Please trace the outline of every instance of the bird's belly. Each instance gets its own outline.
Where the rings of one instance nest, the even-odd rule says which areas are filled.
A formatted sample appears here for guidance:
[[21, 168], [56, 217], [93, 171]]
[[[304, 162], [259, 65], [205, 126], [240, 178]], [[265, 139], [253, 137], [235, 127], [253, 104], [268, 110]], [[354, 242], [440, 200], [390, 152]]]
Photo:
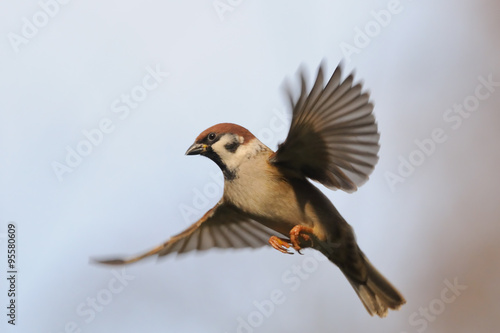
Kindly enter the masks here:
[[293, 207], [286, 207], [288, 205], [281, 206], [275, 203], [274, 205], [265, 208], [261, 211], [256, 213], [254, 217], [257, 221], [276, 231], [288, 236], [292, 228], [297, 225], [311, 225], [311, 223], [303, 213], [303, 212], [298, 211]]
[[324, 225], [330, 224], [334, 218], [336, 210], [331, 203], [317, 188], [305, 181], [296, 183], [280, 178], [267, 178], [253, 178], [251, 182], [247, 178], [237, 180], [225, 188], [224, 194], [225, 198], [247, 214], [256, 221], [288, 237], [290, 230], [297, 225], [312, 227], [318, 237], [323, 239], [325, 235]]
[[298, 225], [311, 227], [318, 238], [324, 240], [335, 236], [338, 232], [337, 227], [346, 223], [330, 201], [318, 190], [314, 187], [314, 191], [305, 191], [297, 194], [297, 188], [293, 191], [282, 192], [278, 195], [274, 195], [262, 198], [260, 205], [261, 209], [255, 213], [255, 220], [267, 226], [272, 229], [281, 233], [288, 237], [291, 229]]
[[272, 229], [283, 234], [288, 237], [291, 229], [297, 225], [301, 225], [305, 226], [314, 227], [315, 221], [315, 216], [310, 216], [305, 208], [298, 204], [292, 192], [288, 193], [281, 192], [279, 195], [275, 193], [268, 193], [268, 195], [261, 196], [258, 206], [260, 208], [250, 213], [255, 220]]

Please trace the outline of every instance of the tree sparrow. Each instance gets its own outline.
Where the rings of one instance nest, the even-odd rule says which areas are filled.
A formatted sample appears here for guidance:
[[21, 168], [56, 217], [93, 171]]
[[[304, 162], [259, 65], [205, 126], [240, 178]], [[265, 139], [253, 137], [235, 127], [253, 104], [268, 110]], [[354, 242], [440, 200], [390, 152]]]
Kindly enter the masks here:
[[125, 259], [99, 260], [105, 264], [128, 264], [153, 255], [163, 256], [173, 253], [183, 253], [194, 250], [205, 250], [213, 247], [224, 248], [260, 247], [268, 244], [286, 254], [292, 248], [298, 251], [309, 246], [321, 252], [342, 271], [371, 315], [386, 316], [389, 309], [399, 309], [406, 301], [393, 285], [377, 271], [357, 245], [352, 227], [346, 222], [326, 196], [308, 180], [314, 180], [329, 188], [353, 192], [368, 179], [378, 159], [379, 135], [368, 93], [363, 93], [361, 84], [353, 85], [353, 74], [342, 80], [339, 65], [325, 86], [322, 66], [320, 66], [315, 83], [309, 93], [303, 72], [301, 75], [301, 91], [297, 100], [288, 89], [292, 113], [291, 126], [286, 139], [275, 152], [262, 143], [246, 129], [236, 124], [222, 123], [211, 127], [201, 133], [187, 151], [186, 155], [203, 155], [214, 161], [222, 170], [224, 177], [224, 193], [220, 201], [199, 220], [181, 233], [174, 236], [159, 246], [141, 255]]

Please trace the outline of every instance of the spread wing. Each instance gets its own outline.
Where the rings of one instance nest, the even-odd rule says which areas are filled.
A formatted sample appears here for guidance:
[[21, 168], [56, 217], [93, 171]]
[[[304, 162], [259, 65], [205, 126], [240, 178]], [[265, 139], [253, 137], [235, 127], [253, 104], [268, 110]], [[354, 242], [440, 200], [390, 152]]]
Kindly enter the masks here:
[[322, 64], [318, 71], [316, 80], [310, 92], [307, 91], [304, 73], [301, 73], [301, 90], [299, 98], [294, 103], [294, 98], [291, 92], [287, 90], [293, 112], [290, 130], [286, 139], [270, 159], [272, 163], [299, 173], [311, 179], [315, 180], [332, 189], [341, 189], [348, 192], [353, 192], [367, 180], [378, 160], [379, 136], [374, 115], [372, 114], [373, 106], [369, 101], [369, 94], [363, 91], [360, 83], [353, 85], [353, 74], [349, 75], [346, 79], [341, 80], [341, 69], [339, 64], [325, 87]]
[[212, 248], [257, 248], [268, 244], [269, 238], [274, 235], [281, 235], [259, 223], [245, 216], [233, 206], [221, 201], [210, 210], [198, 221], [182, 232], [172, 237], [164, 243], [141, 255], [123, 259], [95, 260], [99, 263], [115, 265], [127, 264], [132, 263], [153, 255], [164, 256], [172, 253], [176, 253], [180, 254], [195, 250], [206, 250]]

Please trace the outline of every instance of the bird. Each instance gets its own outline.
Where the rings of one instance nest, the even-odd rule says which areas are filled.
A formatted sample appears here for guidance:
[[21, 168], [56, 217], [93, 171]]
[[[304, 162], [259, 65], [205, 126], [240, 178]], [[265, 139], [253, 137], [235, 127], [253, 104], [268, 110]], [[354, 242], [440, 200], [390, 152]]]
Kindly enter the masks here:
[[341, 270], [371, 316], [385, 317], [390, 309], [397, 310], [407, 302], [402, 295], [371, 263], [358, 246], [353, 228], [348, 224], [325, 194], [313, 182], [319, 183], [328, 189], [354, 192], [367, 181], [378, 160], [379, 142], [380, 137], [369, 93], [363, 90], [362, 83], [354, 83], [353, 73], [342, 79], [342, 62], [336, 67], [329, 79], [325, 84], [325, 65], [323, 61], [319, 66], [313, 86], [309, 89], [304, 68], [299, 70], [300, 83], [299, 92], [295, 92], [288, 86], [285, 90], [290, 104], [291, 122], [288, 134], [275, 151], [266, 146], [246, 128], [232, 123], [219, 123], [203, 131], [186, 151], [186, 155], [199, 155], [207, 157], [217, 164], [224, 176], [224, 188], [222, 198], [196, 222], [183, 231], [147, 252], [132, 257], [96, 260], [100, 264], [117, 265], [129, 264], [154, 255], [160, 257], [175, 253], [179, 254], [216, 248], [256, 248], [268, 245], [281, 252], [291, 254], [309, 248], [319, 251]]

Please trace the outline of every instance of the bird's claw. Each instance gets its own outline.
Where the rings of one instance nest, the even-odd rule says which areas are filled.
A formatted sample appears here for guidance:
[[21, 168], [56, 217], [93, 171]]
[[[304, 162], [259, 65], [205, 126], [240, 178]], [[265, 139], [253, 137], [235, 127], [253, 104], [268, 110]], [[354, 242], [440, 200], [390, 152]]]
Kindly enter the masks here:
[[296, 225], [295, 227], [291, 229], [290, 234], [290, 241], [294, 249], [300, 254], [303, 254], [299, 251], [304, 248], [313, 246], [313, 240], [311, 236], [313, 235], [313, 230], [312, 228], [300, 225]]
[[269, 244], [274, 248], [282, 253], [293, 254], [293, 252], [289, 251], [291, 247], [296, 250], [300, 255], [304, 254], [300, 251], [307, 247], [313, 247], [313, 230], [312, 228], [300, 225], [296, 225], [290, 232], [290, 239], [286, 239], [275, 236], [271, 236], [269, 239]]
[[280, 238], [276, 236], [271, 236], [269, 239], [269, 244], [275, 249], [283, 253], [292, 254], [294, 254], [291, 252], [287, 250], [292, 246], [288, 240]]

